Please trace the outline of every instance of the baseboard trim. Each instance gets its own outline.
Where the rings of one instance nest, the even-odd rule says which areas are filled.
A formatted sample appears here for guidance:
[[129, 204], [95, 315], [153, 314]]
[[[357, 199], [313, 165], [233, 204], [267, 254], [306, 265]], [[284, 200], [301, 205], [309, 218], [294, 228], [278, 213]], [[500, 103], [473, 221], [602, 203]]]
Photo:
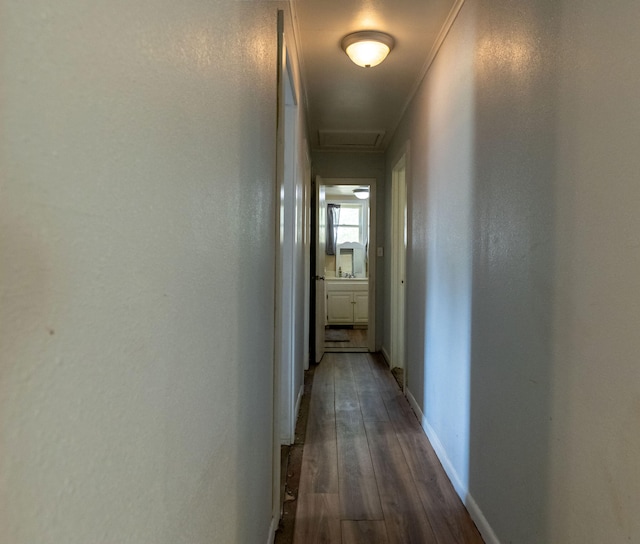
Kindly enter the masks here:
[[[295, 441], [295, 427], [298, 417], [304, 391], [304, 383], [300, 388], [297, 397], [295, 405], [293, 422], [294, 424], [293, 438]], [[292, 442], [293, 444], [293, 439]]]
[[280, 443], [281, 446], [287, 446], [293, 444], [295, 440], [295, 427], [298, 417], [304, 391], [304, 385], [302, 385], [299, 390], [297, 395], [296, 400], [294, 407], [292, 422], [293, 428], [285, 430], [287, 431], [282, 433], [281, 432]]
[[272, 518], [271, 524], [269, 530], [268, 538], [267, 540], [267, 544], [273, 544], [275, 541], [275, 536], [278, 526], [279, 521], [275, 518]]
[[474, 521], [486, 544], [500, 544], [500, 543], [495, 533], [478, 505], [471, 495], [467, 494], [467, 498], [463, 501], [468, 510], [471, 517]]
[[405, 394], [422, 427], [453, 486], [456, 492], [467, 508], [471, 517], [475, 523], [483, 538], [486, 544], [501, 544], [485, 516], [466, 486], [462, 482], [437, 434], [428, 421], [410, 390], [405, 387]]
[[391, 358], [389, 354], [384, 346], [381, 347], [381, 352], [389, 368], [391, 367]]
[[406, 387], [405, 394], [412, 408], [416, 414], [434, 450], [453, 485], [456, 492], [463, 500], [467, 496], [468, 492], [467, 488], [462, 483], [441, 442], [425, 416], [410, 390]]

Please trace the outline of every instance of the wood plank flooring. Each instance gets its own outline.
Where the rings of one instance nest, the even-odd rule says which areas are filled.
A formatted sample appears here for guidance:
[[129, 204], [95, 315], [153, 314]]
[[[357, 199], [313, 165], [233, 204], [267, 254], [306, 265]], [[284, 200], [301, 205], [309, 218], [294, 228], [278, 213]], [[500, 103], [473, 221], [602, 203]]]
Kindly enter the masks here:
[[342, 328], [336, 327], [330, 327], [334, 330], [338, 330], [343, 331], [348, 339], [344, 341], [331, 341], [325, 340], [325, 349], [331, 352], [361, 350], [366, 351], [368, 347], [368, 328], [352, 327], [346, 326]]
[[383, 360], [377, 355], [361, 353], [327, 353], [315, 371], [302, 463], [293, 544], [481, 544], [483, 540], [449, 481], [416, 418]]

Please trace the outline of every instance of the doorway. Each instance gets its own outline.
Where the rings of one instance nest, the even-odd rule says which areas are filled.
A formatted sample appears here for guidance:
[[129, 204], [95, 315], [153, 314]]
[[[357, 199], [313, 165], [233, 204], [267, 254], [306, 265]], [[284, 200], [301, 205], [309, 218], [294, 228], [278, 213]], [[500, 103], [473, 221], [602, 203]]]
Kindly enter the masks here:
[[316, 325], [316, 362], [320, 361], [324, 352], [366, 352], [375, 350], [375, 179], [324, 179], [317, 177], [316, 182], [316, 276], [317, 292], [315, 313]]

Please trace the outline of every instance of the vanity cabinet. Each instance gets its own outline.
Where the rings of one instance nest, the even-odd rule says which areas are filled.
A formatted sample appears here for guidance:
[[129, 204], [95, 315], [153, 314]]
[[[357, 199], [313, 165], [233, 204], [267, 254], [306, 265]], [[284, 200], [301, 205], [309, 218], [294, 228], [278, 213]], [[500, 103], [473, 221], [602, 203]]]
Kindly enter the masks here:
[[344, 280], [328, 280], [326, 283], [326, 304], [327, 324], [331, 325], [340, 324], [347, 324], [351, 325], [364, 324], [368, 324], [368, 280], [346, 279]]

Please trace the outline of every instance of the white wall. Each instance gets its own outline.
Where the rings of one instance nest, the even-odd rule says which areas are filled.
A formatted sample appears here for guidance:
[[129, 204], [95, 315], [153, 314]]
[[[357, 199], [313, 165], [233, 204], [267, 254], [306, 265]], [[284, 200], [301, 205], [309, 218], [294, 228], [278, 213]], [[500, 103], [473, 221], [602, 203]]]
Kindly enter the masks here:
[[636, 102], [640, 71], [636, 61], [640, 42], [632, 28], [640, 15], [638, 4], [627, 0], [615, 5], [567, 0], [517, 4], [507, 1], [467, 0], [396, 134], [387, 155], [387, 179], [400, 148], [410, 141], [408, 285], [408, 389], [450, 475], [490, 541], [526, 543], [622, 542], [640, 540], [640, 494], [638, 412], [640, 338], [633, 328], [640, 320], [640, 244], [640, 186], [637, 182], [640, 115]]
[[640, 19], [640, 3], [628, 0], [609, 6], [593, 0], [586, 2], [564, 0], [560, 45], [562, 69], [559, 88], [558, 153], [555, 220], [557, 228], [553, 340], [554, 357], [552, 398], [553, 422], [551, 437], [550, 505], [552, 534], [557, 542], [640, 542], [640, 423], [640, 336], [637, 329], [640, 322], [640, 187], [639, 174], [640, 110], [637, 99], [640, 86], [640, 37], [635, 30]]
[[0, 204], [0, 540], [9, 544], [80, 544], [104, 542], [140, 544], [265, 543], [271, 520], [272, 387], [276, 98], [276, 1], [82, 2], [74, 0], [21, 2], [2, 0], [1, 73]]

